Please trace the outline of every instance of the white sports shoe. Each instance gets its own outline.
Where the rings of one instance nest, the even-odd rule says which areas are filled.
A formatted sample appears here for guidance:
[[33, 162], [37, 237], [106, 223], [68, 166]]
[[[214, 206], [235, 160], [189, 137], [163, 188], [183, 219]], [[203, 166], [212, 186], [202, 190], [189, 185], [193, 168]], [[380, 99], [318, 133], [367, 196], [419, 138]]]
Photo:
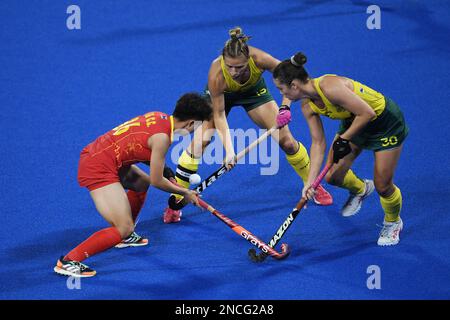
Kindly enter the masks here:
[[349, 197], [346, 202], [341, 211], [342, 216], [347, 217], [357, 214], [361, 208], [362, 204], [362, 201], [372, 193], [375, 189], [374, 182], [371, 180], [367, 179], [363, 180], [365, 184], [365, 189], [363, 193], [357, 194], [350, 193]]
[[396, 222], [388, 222], [384, 221], [383, 223], [383, 227], [380, 233], [377, 243], [380, 246], [389, 246], [398, 244], [400, 240], [399, 236], [400, 232], [403, 228], [403, 223], [401, 217], [400, 220]]

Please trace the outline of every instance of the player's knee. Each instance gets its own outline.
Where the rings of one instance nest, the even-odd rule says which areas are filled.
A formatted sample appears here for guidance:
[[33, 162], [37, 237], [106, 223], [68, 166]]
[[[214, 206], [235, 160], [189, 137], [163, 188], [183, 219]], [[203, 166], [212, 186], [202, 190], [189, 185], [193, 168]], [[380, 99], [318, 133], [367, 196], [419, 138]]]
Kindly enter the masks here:
[[127, 189], [131, 189], [138, 192], [145, 192], [147, 191], [149, 187], [148, 176], [144, 173], [139, 172], [139, 169], [135, 169], [131, 168], [123, 171], [119, 171], [120, 183], [121, 181], [122, 186]]
[[297, 141], [289, 137], [284, 137], [286, 138], [282, 138], [279, 140], [279, 144], [282, 150], [288, 154], [293, 154], [297, 152], [299, 147]]
[[206, 148], [211, 142], [211, 140], [202, 140], [201, 143], [193, 143], [189, 149], [187, 151], [188, 153], [196, 158], [201, 158], [203, 153]]
[[140, 192], [148, 192], [149, 186], [150, 186], [147, 180], [145, 179], [141, 179], [136, 183], [135, 184], [135, 190], [133, 191]]
[[378, 194], [382, 197], [387, 197], [391, 195], [394, 191], [394, 186], [391, 180], [379, 179], [375, 178], [374, 181], [375, 188]]
[[325, 180], [328, 184], [336, 186], [340, 186], [341, 185], [343, 181], [343, 178], [339, 173], [330, 171], [326, 174], [325, 179]]

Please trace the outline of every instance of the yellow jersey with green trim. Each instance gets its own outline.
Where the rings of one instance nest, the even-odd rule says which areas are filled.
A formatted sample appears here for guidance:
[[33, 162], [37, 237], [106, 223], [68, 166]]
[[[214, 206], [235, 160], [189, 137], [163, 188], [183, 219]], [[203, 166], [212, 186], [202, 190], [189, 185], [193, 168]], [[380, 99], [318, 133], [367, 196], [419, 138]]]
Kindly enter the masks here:
[[250, 57], [248, 61], [248, 65], [250, 69], [250, 77], [245, 83], [241, 84], [235, 81], [230, 74], [227, 69], [222, 55], [220, 61], [222, 71], [227, 87], [226, 92], [234, 92], [245, 91], [255, 85], [260, 79], [263, 72], [256, 65], [252, 57]]
[[[314, 87], [315, 87], [325, 106], [324, 108], [320, 108], [316, 105], [310, 100], [308, 102], [312, 110], [316, 113], [324, 115], [332, 119], [341, 119], [341, 120], [353, 117], [353, 114], [344, 108], [338, 105], [332, 104], [327, 98], [324, 94], [319, 84], [321, 79], [326, 76], [337, 76], [332, 74], [327, 74], [320, 77], [312, 79]], [[386, 106], [385, 98], [384, 95], [361, 83], [352, 79], [344, 77], [352, 82], [353, 86], [353, 92], [357, 95], [371, 107], [375, 111], [376, 115], [372, 121], [376, 119], [384, 110]]]

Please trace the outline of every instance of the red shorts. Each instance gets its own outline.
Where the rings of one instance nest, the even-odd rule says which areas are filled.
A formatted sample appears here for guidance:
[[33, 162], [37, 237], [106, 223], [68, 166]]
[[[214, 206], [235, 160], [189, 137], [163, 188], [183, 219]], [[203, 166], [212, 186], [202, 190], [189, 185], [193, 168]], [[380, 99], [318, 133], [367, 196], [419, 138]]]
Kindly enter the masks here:
[[87, 149], [83, 149], [80, 156], [78, 171], [78, 182], [81, 187], [87, 187], [91, 191], [113, 183], [120, 182], [120, 180], [115, 162], [111, 157], [104, 153], [95, 155], [93, 158]]

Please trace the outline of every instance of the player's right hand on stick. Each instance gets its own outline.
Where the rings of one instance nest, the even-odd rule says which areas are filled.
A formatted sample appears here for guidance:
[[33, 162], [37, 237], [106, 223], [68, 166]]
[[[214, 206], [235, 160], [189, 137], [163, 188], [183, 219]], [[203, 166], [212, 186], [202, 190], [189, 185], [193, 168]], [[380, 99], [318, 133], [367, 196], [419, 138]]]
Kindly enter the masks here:
[[[302, 191], [302, 198], [304, 198], [308, 200], [312, 200], [314, 197], [316, 193], [316, 191], [310, 184], [306, 184], [308, 185], [305, 185]], [[304, 207], [305, 209], [307, 208], [307, 204], [306, 203]]]
[[236, 165], [237, 161], [236, 154], [232, 153], [227, 155], [224, 161], [224, 164], [225, 166], [228, 171], [230, 170]]
[[198, 199], [199, 194], [196, 191], [187, 189], [184, 195], [184, 199], [187, 203], [191, 203], [195, 205], [196, 206], [200, 207], [200, 205]]

